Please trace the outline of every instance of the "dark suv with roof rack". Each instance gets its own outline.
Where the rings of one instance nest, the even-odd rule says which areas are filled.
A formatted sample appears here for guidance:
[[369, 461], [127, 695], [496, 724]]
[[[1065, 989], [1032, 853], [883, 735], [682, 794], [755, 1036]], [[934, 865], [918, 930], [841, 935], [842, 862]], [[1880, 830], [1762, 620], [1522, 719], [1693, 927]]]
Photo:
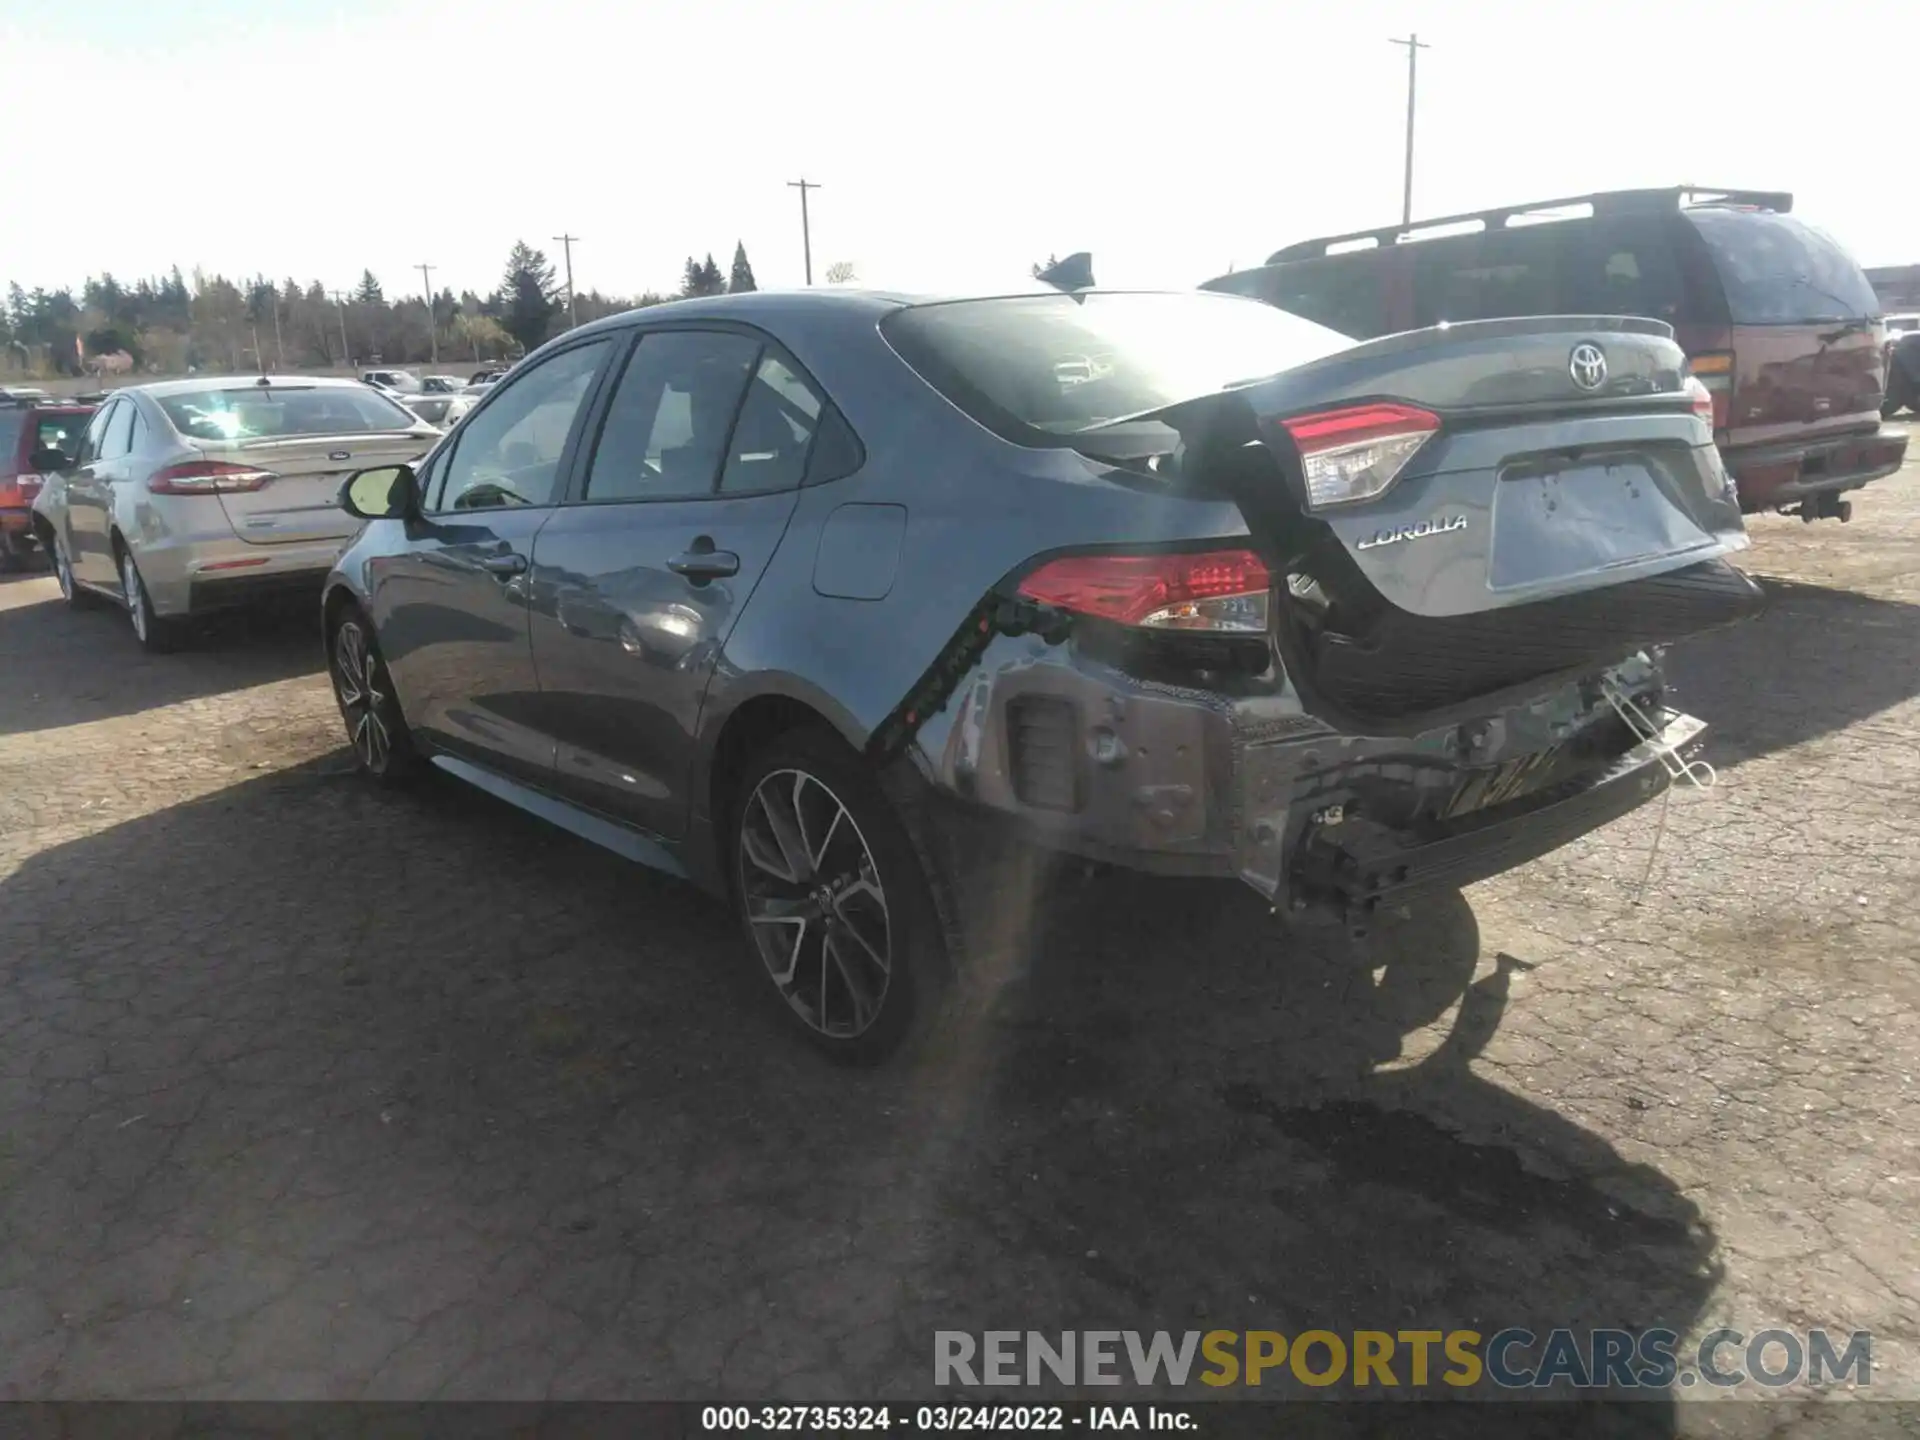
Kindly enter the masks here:
[[1906, 434], [1880, 425], [1887, 384], [1881, 305], [1860, 266], [1830, 237], [1792, 214], [1790, 194], [1688, 188], [1613, 192], [1540, 202], [1301, 242], [1274, 253], [1265, 265], [1214, 279], [1202, 287], [1250, 295], [1361, 339], [1452, 322], [1500, 317], [1632, 314], [1668, 322], [1713, 399], [1715, 436], [1747, 512], [1786, 509], [1808, 520], [1851, 515], [1845, 494], [1901, 468]]

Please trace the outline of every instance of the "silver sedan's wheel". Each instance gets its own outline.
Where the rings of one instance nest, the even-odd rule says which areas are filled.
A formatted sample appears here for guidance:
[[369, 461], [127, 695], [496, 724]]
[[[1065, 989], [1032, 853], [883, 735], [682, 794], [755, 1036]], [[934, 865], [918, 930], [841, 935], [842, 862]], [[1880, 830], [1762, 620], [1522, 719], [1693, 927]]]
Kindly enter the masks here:
[[121, 559], [121, 574], [124, 600], [134, 632], [143, 645], [148, 643], [150, 631], [147, 599], [131, 554], [123, 552]]
[[847, 805], [823, 779], [802, 769], [782, 768], [763, 775], [746, 804], [738, 835], [739, 892], [753, 939], [769, 976], [794, 1013], [813, 1031], [830, 1040], [854, 1040], [871, 1030], [885, 1006], [894, 971], [893, 926], [879, 868], [865, 836]]

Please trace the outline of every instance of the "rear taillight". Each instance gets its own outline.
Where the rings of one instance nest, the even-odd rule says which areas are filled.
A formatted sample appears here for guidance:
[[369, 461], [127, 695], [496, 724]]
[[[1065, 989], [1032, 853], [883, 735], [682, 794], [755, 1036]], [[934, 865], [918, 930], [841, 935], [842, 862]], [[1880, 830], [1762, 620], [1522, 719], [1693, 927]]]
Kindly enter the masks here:
[[1706, 352], [1689, 357], [1689, 369], [1693, 378], [1698, 381], [1710, 397], [1709, 409], [1701, 413], [1707, 415], [1716, 431], [1726, 429], [1734, 371], [1734, 358], [1730, 352]]
[[1705, 384], [1696, 376], [1689, 376], [1684, 387], [1690, 399], [1694, 413], [1711, 425], [1715, 423], [1716, 412], [1715, 397]]
[[158, 495], [195, 496], [257, 491], [274, 478], [274, 473], [253, 467], [222, 462], [202, 461], [183, 462], [166, 467], [152, 474], [147, 481], [148, 491]]
[[1071, 556], [1048, 561], [1024, 579], [1018, 590], [1027, 599], [1127, 627], [1233, 635], [1264, 634], [1268, 628], [1271, 575], [1260, 557], [1247, 549], [1184, 554]]
[[1424, 409], [1395, 402], [1376, 402], [1289, 418], [1280, 422], [1301, 454], [1309, 505], [1315, 509], [1368, 500], [1383, 493], [1417, 451], [1440, 429], [1440, 417]]

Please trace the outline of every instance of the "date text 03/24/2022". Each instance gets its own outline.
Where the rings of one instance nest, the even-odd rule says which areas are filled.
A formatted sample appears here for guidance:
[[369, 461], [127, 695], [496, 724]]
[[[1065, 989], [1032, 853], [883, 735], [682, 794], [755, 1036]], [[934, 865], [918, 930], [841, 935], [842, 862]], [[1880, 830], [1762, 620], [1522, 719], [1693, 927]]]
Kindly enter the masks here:
[[853, 1405], [706, 1406], [701, 1411], [701, 1429], [710, 1432], [763, 1433], [773, 1431], [801, 1433], [843, 1432], [988, 1433], [1130, 1430], [1177, 1432], [1197, 1430], [1196, 1418], [1188, 1411], [1148, 1405], [989, 1405], [941, 1404], [906, 1407]]

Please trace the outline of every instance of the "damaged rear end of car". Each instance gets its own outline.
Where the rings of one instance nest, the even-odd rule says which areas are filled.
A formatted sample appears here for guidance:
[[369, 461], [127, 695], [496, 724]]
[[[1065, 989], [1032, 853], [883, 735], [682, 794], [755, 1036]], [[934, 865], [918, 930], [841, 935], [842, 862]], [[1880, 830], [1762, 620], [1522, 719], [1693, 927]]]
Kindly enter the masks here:
[[[911, 335], [894, 343], [931, 384], [1008, 439], [1071, 452], [1077, 483], [1140, 500], [1138, 540], [1047, 546], [1006, 573], [872, 736], [875, 753], [916, 751], [936, 788], [976, 814], [1017, 817], [1026, 833], [1051, 849], [1155, 872], [1239, 877], [1286, 911], [1327, 910], [1356, 925], [1382, 905], [1475, 882], [1530, 860], [1637, 808], [1671, 784], [1673, 758], [1705, 728], [1667, 705], [1658, 654], [1666, 644], [1752, 616], [1762, 592], [1724, 558], [1747, 545], [1737, 496], [1712, 441], [1711, 402], [1664, 323], [1605, 317], [1550, 317], [1444, 326], [1355, 345], [1324, 330], [1295, 362], [1196, 388], [1174, 375], [1149, 376], [1158, 404], [1101, 411], [1103, 383], [1155, 364], [1084, 343], [1098, 377], [1073, 384], [1066, 412], [1036, 400], [1018, 437], [1003, 423], [1016, 391], [975, 382], [966, 354]], [[1169, 531], [1164, 502], [1175, 497], [1234, 506], [1246, 533], [1201, 541]], [[1153, 347], [1153, 325], [1119, 345]]]

